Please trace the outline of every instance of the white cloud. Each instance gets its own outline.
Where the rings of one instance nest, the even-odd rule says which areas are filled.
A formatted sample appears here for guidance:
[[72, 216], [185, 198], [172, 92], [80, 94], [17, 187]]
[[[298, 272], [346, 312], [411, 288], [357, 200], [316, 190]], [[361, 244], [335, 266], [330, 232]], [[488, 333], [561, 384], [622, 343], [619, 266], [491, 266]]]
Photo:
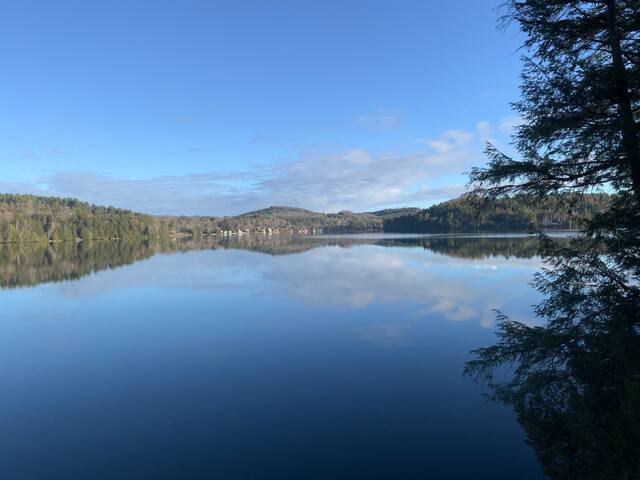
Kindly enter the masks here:
[[473, 133], [462, 130], [446, 130], [438, 139], [418, 139], [418, 143], [423, 143], [427, 145], [437, 152], [440, 153], [448, 152], [469, 143], [474, 137]]
[[269, 203], [303, 206], [322, 211], [333, 211], [342, 209], [361, 210], [381, 205], [398, 204], [409, 201], [418, 202], [432, 198], [433, 190], [424, 185], [446, 174], [462, 172], [470, 159], [468, 152], [452, 150], [435, 154], [419, 153], [407, 156], [395, 156], [387, 155], [375, 156], [364, 150], [349, 150], [335, 155], [323, 156], [304, 156], [294, 161], [278, 165], [272, 168], [272, 175], [260, 181], [257, 185], [259, 194], [264, 195]]
[[503, 117], [498, 126], [498, 129], [502, 132], [506, 134], [512, 134], [515, 128], [523, 124], [525, 120], [518, 116], [509, 116], [507, 117]]
[[[271, 298], [281, 295], [294, 297], [312, 305], [332, 305], [362, 310], [370, 307], [378, 311], [398, 312], [398, 316], [381, 317], [372, 324], [359, 326], [357, 334], [365, 340], [384, 346], [396, 346], [410, 343], [408, 327], [418, 322], [439, 319], [455, 322], [478, 322], [484, 327], [491, 327], [495, 316], [493, 309], [500, 308], [514, 313], [517, 318], [531, 322], [529, 307], [536, 293], [527, 284], [533, 272], [541, 268], [540, 258], [525, 259], [496, 257], [481, 259], [468, 259], [445, 256], [422, 248], [391, 248], [369, 245], [354, 246], [347, 241], [342, 245], [350, 248], [329, 247], [312, 249], [297, 255], [283, 255], [273, 256], [241, 250], [213, 250], [193, 251], [185, 255], [159, 255], [123, 269], [106, 270], [85, 278], [80, 282], [64, 282], [55, 286], [52, 292], [69, 297], [89, 297], [120, 289], [130, 289], [145, 286], [201, 291], [220, 294], [240, 288]], [[475, 268], [479, 265], [499, 265], [501, 269]], [[380, 304], [391, 305], [389, 309], [380, 309]], [[509, 291], [508, 299], [504, 298], [504, 291]]]
[[[456, 197], [465, 191], [465, 179], [459, 175], [473, 166], [484, 163], [482, 143], [488, 141], [500, 146], [501, 133], [522, 122], [516, 117], [504, 117], [497, 126], [487, 121], [477, 122], [474, 130], [450, 129], [437, 137], [420, 139], [419, 143], [427, 146], [405, 154], [376, 154], [360, 147], [326, 153], [304, 153], [294, 158], [271, 165], [262, 165], [236, 172], [218, 171], [135, 179], [94, 171], [55, 171], [29, 182], [0, 182], [0, 191], [72, 197], [98, 204], [109, 205], [156, 214], [230, 215], [275, 205], [285, 205], [327, 212], [346, 210], [360, 211], [395, 206], [426, 206], [434, 202]], [[359, 117], [363, 124], [380, 127], [396, 124], [398, 119], [391, 114], [382, 112]]]
[[476, 129], [481, 140], [485, 142], [491, 140], [494, 134], [494, 130], [490, 122], [486, 121], [481, 121], [476, 124]]
[[129, 179], [92, 171], [63, 171], [45, 175], [30, 183], [0, 182], [0, 191], [71, 197], [99, 204], [109, 205], [156, 214], [189, 214], [216, 215], [235, 214], [272, 205], [289, 205], [327, 212], [342, 210], [364, 210], [391, 205], [424, 205], [433, 201], [455, 197], [464, 190], [461, 184], [443, 184], [443, 176], [459, 174], [478, 159], [462, 146], [473, 137], [468, 132], [453, 130], [444, 133], [442, 137], [450, 147], [437, 149], [434, 153], [419, 152], [409, 155], [375, 155], [363, 149], [350, 149], [332, 154], [304, 154], [293, 160], [237, 172], [209, 172], [176, 176], [162, 176], [146, 179]]

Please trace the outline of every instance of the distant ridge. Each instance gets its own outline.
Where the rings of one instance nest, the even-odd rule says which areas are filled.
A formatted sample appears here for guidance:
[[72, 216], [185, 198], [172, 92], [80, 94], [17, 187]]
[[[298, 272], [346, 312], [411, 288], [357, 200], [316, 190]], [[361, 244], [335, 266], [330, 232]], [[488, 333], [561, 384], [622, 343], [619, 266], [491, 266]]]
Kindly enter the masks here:
[[306, 209], [297, 207], [277, 206], [270, 206], [265, 208], [253, 211], [247, 212], [237, 216], [242, 216], [260, 214], [285, 213], [307, 213], [312, 214], [317, 213]]
[[236, 217], [254, 216], [276, 214], [288, 215], [293, 214], [324, 215], [353, 214], [358, 215], [371, 215], [382, 218], [394, 217], [414, 214], [422, 210], [416, 207], [391, 208], [368, 212], [355, 212], [348, 210], [343, 210], [336, 213], [330, 213], [328, 214], [297, 207], [277, 206], [269, 206], [269, 207], [237, 215]]

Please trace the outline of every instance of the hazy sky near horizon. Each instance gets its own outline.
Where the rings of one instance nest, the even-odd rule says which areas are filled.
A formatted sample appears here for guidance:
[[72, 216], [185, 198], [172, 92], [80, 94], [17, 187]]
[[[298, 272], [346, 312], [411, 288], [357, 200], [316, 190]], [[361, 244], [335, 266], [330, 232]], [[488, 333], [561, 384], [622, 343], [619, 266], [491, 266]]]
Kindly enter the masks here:
[[2, 61], [0, 136], [1, 192], [67, 196], [151, 213], [225, 215], [279, 204], [323, 211], [378, 209], [393, 206], [426, 206], [462, 193], [469, 167], [486, 163], [482, 150], [487, 139], [508, 149], [510, 131], [518, 120], [508, 103], [518, 99], [521, 35], [514, 26], [505, 30], [498, 27], [500, 0], [462, 0], [451, 2], [420, 0], [335, 0], [55, 1], [5, 2], [0, 31], [0, 57]]

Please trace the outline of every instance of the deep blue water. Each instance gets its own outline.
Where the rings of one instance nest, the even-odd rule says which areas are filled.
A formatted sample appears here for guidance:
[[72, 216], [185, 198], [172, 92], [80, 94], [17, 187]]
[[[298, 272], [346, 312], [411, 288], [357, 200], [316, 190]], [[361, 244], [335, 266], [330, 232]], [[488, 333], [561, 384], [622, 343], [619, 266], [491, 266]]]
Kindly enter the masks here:
[[294, 240], [266, 246], [242, 245], [142, 255], [81, 270], [79, 253], [37, 252], [45, 260], [30, 266], [28, 252], [3, 256], [0, 325], [0, 478], [7, 479], [463, 479], [541, 479], [540, 468], [511, 409], [484, 400], [482, 387], [461, 376], [471, 349], [494, 343], [494, 308], [532, 323], [531, 305], [539, 298], [528, 282], [541, 263], [523, 246], [526, 239], [468, 241], [447, 239], [430, 246], [411, 238], [332, 237], [326, 240]]

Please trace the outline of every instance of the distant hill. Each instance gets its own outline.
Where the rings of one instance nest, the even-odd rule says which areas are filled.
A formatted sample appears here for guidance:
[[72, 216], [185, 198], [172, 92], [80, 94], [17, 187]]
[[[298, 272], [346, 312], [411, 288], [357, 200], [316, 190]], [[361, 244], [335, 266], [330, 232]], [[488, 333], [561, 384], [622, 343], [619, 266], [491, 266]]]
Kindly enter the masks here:
[[382, 230], [383, 226], [383, 218], [371, 213], [358, 213], [347, 211], [326, 214], [293, 207], [272, 206], [267, 208], [231, 217], [225, 217], [219, 221], [220, 228], [224, 231], [273, 232], [307, 233], [312, 232], [344, 232]]
[[288, 216], [292, 217], [312, 215], [323, 215], [312, 211], [301, 208], [294, 207], [278, 206], [271, 206], [266, 208], [237, 215], [238, 218], [248, 217], [263, 216], [268, 216], [270, 215], [283, 217]]
[[411, 215], [420, 212], [420, 208], [403, 208], [387, 209], [371, 212], [362, 212], [342, 211], [335, 213], [321, 213], [299, 208], [279, 206], [272, 206], [267, 208], [231, 217], [225, 217], [219, 224], [223, 230], [232, 231], [242, 230], [255, 231], [263, 231], [267, 229], [290, 231], [301, 233], [310, 231], [337, 232], [372, 231], [382, 231], [385, 221], [403, 216]]

